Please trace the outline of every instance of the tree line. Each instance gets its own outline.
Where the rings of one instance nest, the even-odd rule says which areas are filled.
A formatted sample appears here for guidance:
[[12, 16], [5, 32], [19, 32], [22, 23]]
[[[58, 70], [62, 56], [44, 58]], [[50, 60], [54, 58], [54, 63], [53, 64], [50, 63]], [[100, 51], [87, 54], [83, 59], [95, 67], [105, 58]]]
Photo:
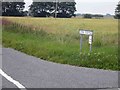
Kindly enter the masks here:
[[[71, 18], [71, 17], [76, 15], [74, 14], [76, 10], [75, 4], [76, 5], [75, 1], [73, 0], [73, 2], [53, 2], [55, 1], [51, 2], [34, 2], [34, 0], [32, 4], [31, 4], [28, 13], [29, 11], [29, 15], [35, 17], [52, 17], [67, 18]], [[22, 2], [2, 2], [2, 15], [5, 16], [25, 16], [27, 12], [27, 11], [24, 11], [25, 6], [25, 2], [24, 1]]]
[[[76, 10], [75, 4], [76, 5], [75, 1], [74, 0], [71, 2], [53, 2], [55, 1], [51, 2], [36, 2], [33, 0], [33, 2], [30, 6], [29, 11], [24, 11], [25, 5], [25, 4], [24, 0], [20, 1], [22, 2], [2, 2], [2, 16], [24, 16], [28, 15], [29, 12], [29, 16], [38, 17], [52, 17], [67, 18], [71, 18], [73, 16], [77, 16], [74, 14]], [[115, 10], [115, 14], [114, 18], [119, 19], [120, 19], [120, 0], [117, 5]], [[85, 14], [84, 17], [85, 18], [100, 17], [104, 17], [101, 15], [97, 15]]]

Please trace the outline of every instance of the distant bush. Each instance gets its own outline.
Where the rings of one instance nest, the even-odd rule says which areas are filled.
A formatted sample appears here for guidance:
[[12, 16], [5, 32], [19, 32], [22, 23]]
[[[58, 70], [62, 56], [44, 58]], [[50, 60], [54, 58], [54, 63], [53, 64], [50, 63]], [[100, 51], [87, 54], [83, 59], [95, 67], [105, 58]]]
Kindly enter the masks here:
[[92, 18], [92, 15], [90, 14], [84, 14], [84, 16], [82, 17], [87, 18]]
[[86, 18], [94, 18], [99, 19], [105, 17], [103, 15], [97, 14], [93, 15], [95, 14], [84, 14], [83, 17]]

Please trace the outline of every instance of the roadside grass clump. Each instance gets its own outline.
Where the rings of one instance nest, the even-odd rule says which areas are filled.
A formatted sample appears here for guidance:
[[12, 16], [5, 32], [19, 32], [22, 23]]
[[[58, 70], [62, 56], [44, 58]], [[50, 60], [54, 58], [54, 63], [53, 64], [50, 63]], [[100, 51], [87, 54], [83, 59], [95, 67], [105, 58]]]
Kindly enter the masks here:
[[[25, 53], [30, 55], [35, 56], [42, 59], [58, 63], [67, 64], [78, 66], [103, 69], [112, 70], [120, 70], [120, 69], [118, 66], [118, 48], [116, 42], [117, 41], [113, 42], [110, 41], [106, 43], [104, 40], [105, 40], [103, 37], [104, 34], [100, 35], [98, 34], [95, 36], [99, 36], [96, 38], [94, 38], [93, 49], [91, 53], [89, 52], [88, 37], [86, 37], [84, 38], [84, 42], [82, 52], [80, 52], [79, 39], [80, 37], [78, 32], [78, 34], [76, 33], [77, 32], [64, 34], [64, 32], [55, 34], [56, 33], [50, 33], [41, 28], [41, 29], [36, 28], [35, 30], [34, 27], [29, 26], [14, 22], [7, 19], [5, 20], [9, 22], [11, 22], [7, 25], [3, 24], [3, 46], [6, 47], [10, 47]], [[111, 36], [115, 34], [110, 34]], [[102, 40], [101, 38], [102, 36]]]

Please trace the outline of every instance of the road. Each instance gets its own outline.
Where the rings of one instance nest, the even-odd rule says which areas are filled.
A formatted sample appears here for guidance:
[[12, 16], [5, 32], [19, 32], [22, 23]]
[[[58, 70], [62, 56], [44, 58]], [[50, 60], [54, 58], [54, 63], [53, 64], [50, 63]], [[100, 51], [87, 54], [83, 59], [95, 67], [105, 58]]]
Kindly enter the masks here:
[[[67, 65], [59, 64], [46, 61], [40, 59], [35, 57], [31, 56], [25, 54], [9, 48], [3, 48], [2, 51], [2, 69], [7, 75], [11, 77], [27, 88], [109, 88], [107, 89], [117, 88], [118, 86], [118, 73], [117, 71], [113, 71], [96, 69], [92, 69], [83, 67], [79, 67]], [[18, 88], [17, 86], [2, 76], [2, 87], [5, 88]]]

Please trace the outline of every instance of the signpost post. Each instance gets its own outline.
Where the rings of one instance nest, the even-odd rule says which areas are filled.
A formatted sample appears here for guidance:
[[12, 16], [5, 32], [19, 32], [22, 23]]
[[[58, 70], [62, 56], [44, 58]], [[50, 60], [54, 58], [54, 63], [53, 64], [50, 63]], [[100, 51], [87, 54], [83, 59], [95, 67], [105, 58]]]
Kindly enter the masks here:
[[82, 43], [83, 35], [80, 35], [80, 53], [82, 50]]
[[92, 47], [93, 37], [93, 31], [91, 30], [81, 30], [79, 31], [80, 35], [80, 53], [82, 51], [82, 47], [83, 39], [83, 35], [88, 35], [89, 37], [90, 50], [90, 53], [92, 51]]

